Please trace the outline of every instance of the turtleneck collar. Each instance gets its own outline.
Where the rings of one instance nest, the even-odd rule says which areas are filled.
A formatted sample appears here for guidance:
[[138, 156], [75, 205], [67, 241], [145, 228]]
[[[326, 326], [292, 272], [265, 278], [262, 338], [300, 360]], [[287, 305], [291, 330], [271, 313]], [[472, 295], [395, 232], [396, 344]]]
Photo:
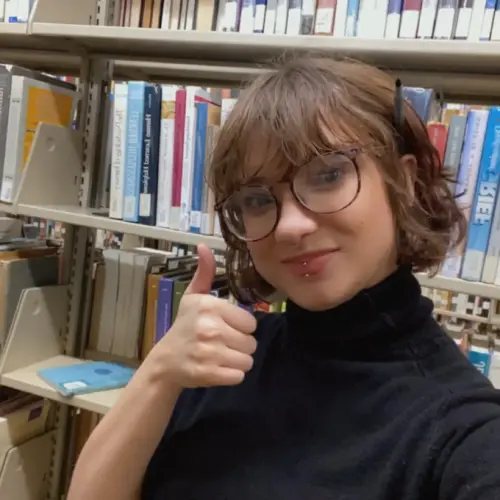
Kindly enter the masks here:
[[312, 349], [321, 351], [325, 354], [347, 354], [353, 350], [359, 355], [361, 351], [374, 350], [383, 350], [402, 337], [410, 335], [422, 322], [428, 319], [432, 312], [432, 302], [422, 297], [420, 286], [408, 267], [401, 266], [395, 272], [373, 287], [362, 291], [346, 302], [332, 309], [316, 312], [305, 310], [288, 299], [285, 316], [288, 341], [303, 349]]

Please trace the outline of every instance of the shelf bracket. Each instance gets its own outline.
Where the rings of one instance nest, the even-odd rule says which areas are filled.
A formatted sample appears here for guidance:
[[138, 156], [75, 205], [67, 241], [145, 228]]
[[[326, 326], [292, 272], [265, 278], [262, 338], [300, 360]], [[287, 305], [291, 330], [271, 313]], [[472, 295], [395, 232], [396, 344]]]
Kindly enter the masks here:
[[31, 12], [28, 22], [28, 33], [31, 33], [33, 23], [47, 23], [68, 24], [89, 25], [94, 24], [97, 16], [97, 2], [94, 0], [37, 0]]
[[81, 170], [81, 141], [79, 133], [69, 128], [44, 123], [40, 123], [37, 128], [33, 144], [21, 178], [19, 187], [13, 205], [23, 204], [36, 205], [69, 205], [74, 206], [78, 205]]
[[68, 300], [67, 286], [61, 285], [38, 287], [25, 289], [21, 296], [15, 313], [4, 349], [0, 358], [0, 375], [19, 369], [61, 354], [63, 350], [61, 337], [65, 329]]

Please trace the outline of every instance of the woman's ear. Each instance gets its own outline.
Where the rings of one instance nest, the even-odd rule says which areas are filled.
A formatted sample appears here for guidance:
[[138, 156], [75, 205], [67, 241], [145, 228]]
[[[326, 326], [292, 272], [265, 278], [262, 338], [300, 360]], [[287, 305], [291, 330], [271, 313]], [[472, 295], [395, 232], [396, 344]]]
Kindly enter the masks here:
[[418, 169], [417, 161], [415, 155], [407, 154], [400, 157], [400, 163], [401, 171], [404, 172], [406, 187], [406, 191], [412, 200], [415, 195], [415, 185], [417, 178], [417, 167]]

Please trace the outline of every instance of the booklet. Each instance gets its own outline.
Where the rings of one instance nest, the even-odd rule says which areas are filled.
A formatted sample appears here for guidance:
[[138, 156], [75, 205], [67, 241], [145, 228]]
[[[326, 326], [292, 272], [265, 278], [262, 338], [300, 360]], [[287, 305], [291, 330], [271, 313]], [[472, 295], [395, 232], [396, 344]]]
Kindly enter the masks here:
[[62, 395], [68, 397], [76, 395], [102, 391], [119, 388], [126, 386], [134, 374], [135, 369], [116, 363], [106, 362], [86, 362], [67, 366], [42, 369], [38, 371], [38, 375], [46, 382], [57, 390]]

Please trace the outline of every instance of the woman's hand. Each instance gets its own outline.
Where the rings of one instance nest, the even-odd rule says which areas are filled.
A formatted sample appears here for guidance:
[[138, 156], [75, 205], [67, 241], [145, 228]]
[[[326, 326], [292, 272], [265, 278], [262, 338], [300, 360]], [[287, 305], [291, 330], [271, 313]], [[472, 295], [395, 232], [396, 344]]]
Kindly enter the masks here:
[[179, 388], [236, 385], [243, 381], [246, 373], [252, 368], [253, 362], [252, 354], [256, 351], [257, 343], [252, 334], [255, 330], [257, 323], [253, 315], [239, 307], [209, 294], [215, 274], [216, 264], [211, 250], [202, 244], [198, 248], [199, 256], [199, 263], [193, 279], [182, 297], [175, 322], [163, 338], [154, 348], [145, 362], [151, 361], [167, 380]]

